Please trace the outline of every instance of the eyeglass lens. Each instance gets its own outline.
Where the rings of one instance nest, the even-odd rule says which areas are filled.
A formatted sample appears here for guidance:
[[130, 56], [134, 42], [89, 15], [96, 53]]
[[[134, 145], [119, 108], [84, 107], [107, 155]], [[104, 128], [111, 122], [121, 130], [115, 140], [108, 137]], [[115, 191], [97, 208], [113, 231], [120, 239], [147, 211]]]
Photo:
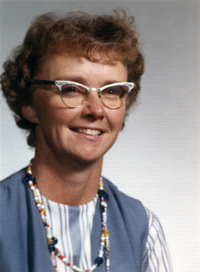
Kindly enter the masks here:
[[[118, 108], [122, 106], [126, 101], [128, 93], [128, 87], [124, 85], [118, 85], [106, 88], [99, 92], [99, 96], [106, 107], [113, 108]], [[71, 84], [69, 85], [63, 85], [61, 88], [61, 97], [64, 104], [70, 107], [77, 107], [82, 105], [87, 98], [88, 96], [88, 90], [82, 87]]]

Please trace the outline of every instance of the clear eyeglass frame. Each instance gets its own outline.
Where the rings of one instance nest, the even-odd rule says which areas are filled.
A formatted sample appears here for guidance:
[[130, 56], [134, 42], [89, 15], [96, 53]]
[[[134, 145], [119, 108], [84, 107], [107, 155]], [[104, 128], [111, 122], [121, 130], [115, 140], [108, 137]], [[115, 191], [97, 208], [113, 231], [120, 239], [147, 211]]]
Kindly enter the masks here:
[[[128, 94], [134, 88], [135, 84], [132, 82], [119, 82], [106, 85], [100, 88], [90, 88], [87, 86], [77, 82], [64, 80], [59, 80], [55, 81], [47, 80], [35, 79], [31, 81], [32, 86], [33, 85], [43, 85], [47, 86], [50, 85], [54, 85], [58, 87], [60, 94], [61, 99], [62, 101], [67, 107], [72, 108], [76, 108], [81, 107], [86, 100], [87, 100], [89, 92], [98, 92], [98, 95], [102, 102], [105, 107], [112, 109], [116, 109], [120, 108], [125, 104], [127, 100]], [[62, 87], [67, 85], [71, 85], [73, 87], [80, 87], [84, 89], [86, 91], [83, 96], [84, 97], [79, 105], [73, 106], [68, 105], [65, 101], [63, 97], [62, 91]], [[126, 91], [124, 92], [125, 96], [122, 100], [119, 96], [118, 102], [120, 102], [120, 104], [115, 106], [110, 106], [106, 104], [104, 99], [102, 96], [103, 91], [105, 91], [105, 90], [113, 87], [117, 87], [118, 86], [123, 86], [127, 88], [127, 93]]]

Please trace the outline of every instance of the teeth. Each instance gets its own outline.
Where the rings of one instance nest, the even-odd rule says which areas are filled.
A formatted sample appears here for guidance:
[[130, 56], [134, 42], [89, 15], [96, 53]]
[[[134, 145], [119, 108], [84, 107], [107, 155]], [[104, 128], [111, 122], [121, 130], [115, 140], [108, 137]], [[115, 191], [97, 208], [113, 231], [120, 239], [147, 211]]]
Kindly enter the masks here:
[[94, 135], [92, 136], [99, 135], [101, 134], [101, 131], [99, 130], [86, 129], [82, 128], [80, 128], [76, 129], [77, 132], [82, 133], [89, 135]]

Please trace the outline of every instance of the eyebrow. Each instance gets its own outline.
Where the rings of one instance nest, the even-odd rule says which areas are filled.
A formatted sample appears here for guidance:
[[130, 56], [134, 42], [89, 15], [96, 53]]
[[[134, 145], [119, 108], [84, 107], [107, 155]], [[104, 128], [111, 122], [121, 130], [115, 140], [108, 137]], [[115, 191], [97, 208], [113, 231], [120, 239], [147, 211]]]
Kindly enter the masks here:
[[64, 77], [60, 77], [55, 80], [56, 81], [60, 80], [67, 81], [72, 81], [84, 84], [86, 81], [85, 82], [84, 78], [75, 76], [62, 76]]

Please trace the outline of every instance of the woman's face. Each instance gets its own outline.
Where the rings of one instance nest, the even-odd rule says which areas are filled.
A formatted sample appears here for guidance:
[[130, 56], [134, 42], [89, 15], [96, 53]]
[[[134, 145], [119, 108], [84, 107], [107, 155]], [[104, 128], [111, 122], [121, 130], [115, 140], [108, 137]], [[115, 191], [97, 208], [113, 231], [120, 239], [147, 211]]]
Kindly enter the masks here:
[[[59, 93], [46, 90], [47, 87], [37, 86], [34, 91], [32, 106], [24, 106], [23, 112], [26, 114], [30, 109], [31, 113], [31, 121], [37, 123], [36, 130], [36, 151], [41, 152], [47, 156], [54, 156], [61, 158], [65, 158], [85, 163], [94, 162], [103, 156], [111, 147], [114, 143], [120, 130], [124, 117], [126, 109], [125, 105], [118, 109], [110, 109], [105, 107], [98, 96], [98, 92], [90, 92], [87, 100], [80, 108], [67, 108], [61, 100]], [[121, 82], [127, 81], [127, 71], [124, 65], [119, 60], [113, 63], [91, 62], [83, 58], [71, 57], [64, 53], [60, 54], [49, 55], [46, 59], [36, 77], [37, 79], [50, 80], [69, 80], [84, 84], [89, 87], [99, 88], [110, 83]]]

